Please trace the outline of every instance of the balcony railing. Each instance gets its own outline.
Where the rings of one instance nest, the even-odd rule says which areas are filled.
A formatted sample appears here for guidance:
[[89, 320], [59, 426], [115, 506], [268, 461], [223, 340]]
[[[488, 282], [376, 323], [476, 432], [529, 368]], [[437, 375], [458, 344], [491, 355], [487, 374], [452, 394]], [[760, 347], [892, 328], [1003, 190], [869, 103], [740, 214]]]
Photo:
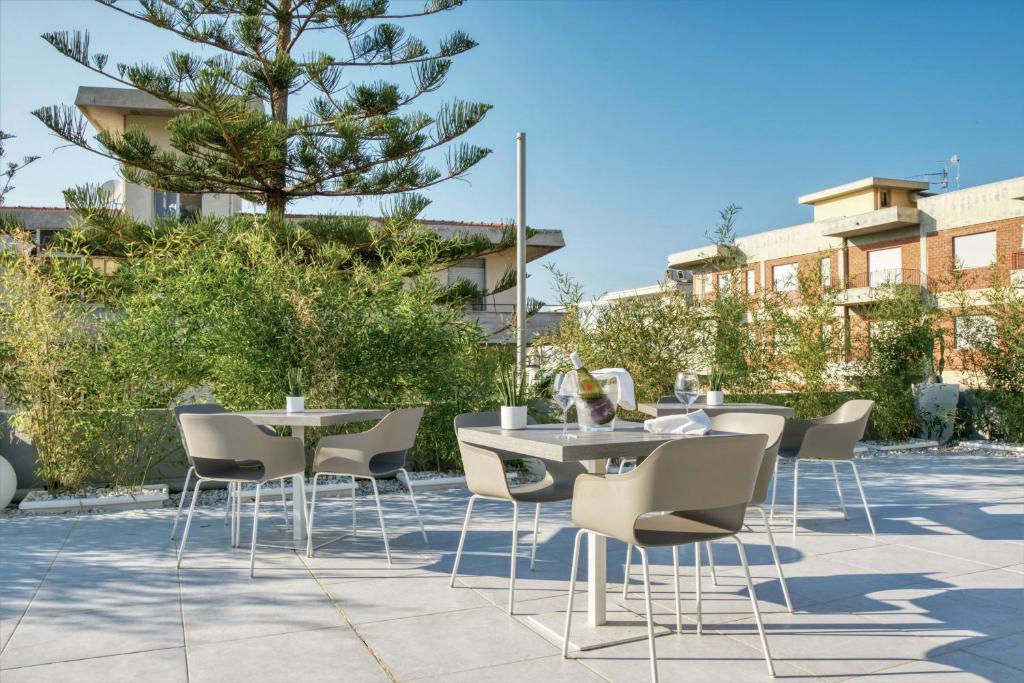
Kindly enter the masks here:
[[1016, 251], [1011, 256], [1011, 270], [1024, 270], [1024, 251]]
[[900, 284], [921, 287], [927, 287], [927, 275], [918, 270], [910, 269], [880, 269], [850, 275], [847, 279], [846, 288], [851, 289], [868, 287], [873, 288], [889, 284]]

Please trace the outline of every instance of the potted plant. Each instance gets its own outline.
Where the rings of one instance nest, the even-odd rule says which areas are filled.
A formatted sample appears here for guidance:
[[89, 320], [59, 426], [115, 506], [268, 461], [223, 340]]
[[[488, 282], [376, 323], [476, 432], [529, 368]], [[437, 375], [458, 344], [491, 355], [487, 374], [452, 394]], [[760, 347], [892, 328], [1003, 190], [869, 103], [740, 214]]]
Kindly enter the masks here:
[[498, 370], [496, 380], [499, 398], [501, 400], [500, 415], [502, 429], [518, 430], [526, 428], [527, 422], [526, 389], [526, 380], [525, 373], [518, 372], [514, 366], [509, 365]]
[[302, 382], [302, 370], [299, 368], [289, 368], [286, 376], [288, 388], [288, 394], [286, 398], [286, 409], [288, 413], [304, 412], [304, 400]]
[[714, 368], [708, 376], [708, 390], [706, 400], [707, 406], [721, 406], [724, 402], [724, 392], [723, 388], [725, 376], [720, 368]]

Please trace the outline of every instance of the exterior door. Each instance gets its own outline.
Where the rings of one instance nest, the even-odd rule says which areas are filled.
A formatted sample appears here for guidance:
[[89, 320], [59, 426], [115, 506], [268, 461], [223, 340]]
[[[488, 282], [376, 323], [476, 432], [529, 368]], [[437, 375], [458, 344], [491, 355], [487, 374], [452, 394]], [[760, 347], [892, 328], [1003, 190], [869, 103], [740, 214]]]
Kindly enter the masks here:
[[901, 247], [875, 250], [868, 252], [869, 287], [876, 287], [886, 283], [902, 283], [902, 268]]

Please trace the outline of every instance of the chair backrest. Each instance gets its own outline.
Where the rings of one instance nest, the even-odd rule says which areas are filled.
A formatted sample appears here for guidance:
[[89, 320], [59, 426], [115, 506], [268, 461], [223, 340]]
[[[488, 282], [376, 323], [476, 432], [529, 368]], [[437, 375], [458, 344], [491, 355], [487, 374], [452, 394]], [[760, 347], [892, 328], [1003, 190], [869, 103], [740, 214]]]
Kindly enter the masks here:
[[855, 425], [859, 432], [856, 436], [858, 440], [863, 437], [869, 417], [874, 405], [874, 401], [862, 399], [856, 399], [845, 402], [834, 412], [819, 419], [819, 423], [830, 424], [846, 424]]
[[777, 459], [783, 431], [785, 427], [785, 418], [778, 415], [751, 413], [722, 413], [711, 418], [712, 430], [742, 434], [764, 434], [767, 438], [767, 444], [757, 477], [753, 493], [750, 504], [761, 504], [766, 500], [769, 487]]
[[615, 479], [628, 478], [631, 500], [626, 503], [616, 502], [636, 514], [634, 519], [644, 514], [662, 512], [692, 512], [696, 511], [734, 509], [737, 514], [731, 516], [731, 531], [738, 531], [742, 525], [743, 513], [752, 496], [768, 438], [762, 434], [748, 434], [672, 440], [663, 444], [632, 471]]
[[414, 445], [424, 408], [417, 407], [395, 410], [389, 413], [372, 428], [364, 433], [367, 440], [367, 447], [373, 453], [371, 469], [376, 472], [395, 471], [405, 466], [408, 451]]
[[[501, 456], [498, 451], [467, 443], [459, 439], [458, 443], [468, 488], [473, 494], [498, 498], [511, 498], [510, 493]], [[500, 414], [494, 410], [490, 412], [466, 413], [458, 415], [453, 421], [457, 437], [459, 428], [495, 427], [500, 425]], [[528, 418], [529, 425], [536, 423], [532, 418]]]
[[267, 436], [253, 423], [245, 417], [228, 413], [193, 413], [185, 412], [180, 415], [181, 427], [187, 451], [191, 453], [200, 454], [191, 458], [199, 476], [207, 476], [211, 469], [222, 465], [224, 461], [258, 460], [265, 449]]
[[179, 436], [183, 445], [186, 457], [191, 464], [192, 456], [182, 428], [181, 416], [186, 414], [191, 415], [197, 414], [201, 415], [218, 414], [223, 414], [227, 412], [223, 405], [216, 403], [203, 403], [199, 404], [183, 404], [174, 407], [173, 411], [175, 421]]

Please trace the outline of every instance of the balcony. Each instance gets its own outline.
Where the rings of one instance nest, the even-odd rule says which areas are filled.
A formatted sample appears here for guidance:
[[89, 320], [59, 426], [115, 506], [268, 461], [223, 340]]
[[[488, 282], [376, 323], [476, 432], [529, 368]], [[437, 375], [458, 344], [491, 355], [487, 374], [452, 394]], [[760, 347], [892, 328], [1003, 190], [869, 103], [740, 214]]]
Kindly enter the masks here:
[[[467, 319], [477, 321], [484, 332], [488, 334], [490, 343], [511, 343], [514, 339], [515, 315], [515, 306], [510, 304], [497, 304], [487, 303], [481, 306], [467, 308], [465, 315]], [[544, 309], [527, 318], [526, 325], [526, 340], [532, 340], [535, 336], [552, 330], [559, 324], [564, 312]]]
[[875, 233], [897, 228], [919, 225], [918, 209], [904, 206], [892, 206], [856, 215], [822, 221], [824, 225], [823, 234], [830, 237], [841, 237], [846, 238]]
[[908, 269], [883, 269], [857, 273], [848, 277], [846, 281], [846, 289], [840, 293], [840, 305], [855, 305], [871, 303], [876, 301], [881, 297], [887, 286], [894, 285], [902, 285], [923, 290], [927, 289], [927, 275], [918, 270]]
[[1015, 252], [1011, 256], [1011, 280], [1017, 287], [1024, 287], [1024, 250]]

